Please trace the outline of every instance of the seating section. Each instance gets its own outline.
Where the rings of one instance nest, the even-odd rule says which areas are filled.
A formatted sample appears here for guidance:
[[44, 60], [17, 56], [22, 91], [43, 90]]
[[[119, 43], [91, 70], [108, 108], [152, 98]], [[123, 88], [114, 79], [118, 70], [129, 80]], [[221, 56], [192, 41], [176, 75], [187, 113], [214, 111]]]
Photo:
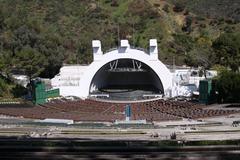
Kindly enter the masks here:
[[[20, 117], [38, 119], [52, 118], [61, 119], [72, 119], [76, 121], [85, 121], [112, 122], [116, 120], [125, 120], [125, 109], [126, 103], [120, 103], [102, 102], [94, 100], [89, 99], [83, 100], [65, 100], [55, 100], [42, 105], [18, 104], [0, 104], [0, 114], [4, 115]], [[239, 110], [219, 109], [207, 109], [205, 105], [202, 105], [194, 103], [177, 101], [168, 101], [160, 99], [155, 101], [142, 102], [130, 103], [132, 112], [131, 119], [136, 120], [158, 121], [179, 120], [183, 118], [196, 119], [217, 116], [227, 115], [240, 112]]]

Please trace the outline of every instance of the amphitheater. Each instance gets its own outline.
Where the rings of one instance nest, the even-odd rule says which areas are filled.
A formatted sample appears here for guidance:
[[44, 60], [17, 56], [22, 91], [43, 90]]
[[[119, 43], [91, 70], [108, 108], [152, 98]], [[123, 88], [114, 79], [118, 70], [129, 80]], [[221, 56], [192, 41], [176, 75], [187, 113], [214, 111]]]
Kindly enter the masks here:
[[94, 97], [107, 97], [108, 99], [125, 100], [144, 99], [142, 98], [148, 96], [152, 97], [161, 96], [172, 97], [172, 75], [169, 70], [158, 58], [158, 53], [157, 42], [155, 39], [151, 39], [149, 45], [149, 52], [142, 49], [131, 47], [128, 40], [122, 40], [119, 48], [112, 49], [103, 54], [101, 42], [97, 40], [92, 41], [93, 51], [93, 62], [89, 65], [62, 66], [60, 73], [51, 80], [51, 83], [54, 88], [59, 88], [61, 96], [75, 96], [83, 98]]
[[[127, 120], [128, 123], [132, 121], [149, 123], [165, 121], [175, 121], [185, 119], [193, 119], [197, 120], [203, 118], [222, 116], [234, 114], [239, 112], [239, 110], [234, 110], [218, 108], [210, 108], [203, 104], [174, 100], [174, 97], [179, 96], [179, 88], [180, 81], [176, 80], [178, 75], [170, 71], [158, 58], [158, 49], [156, 39], [149, 40], [149, 51], [131, 47], [128, 40], [121, 40], [120, 47], [110, 50], [103, 54], [101, 43], [99, 40], [92, 40], [93, 54], [93, 62], [89, 65], [82, 65], [64, 66], [60, 69], [60, 73], [50, 80], [52, 88], [59, 88], [61, 97], [54, 99], [49, 99], [48, 103], [32, 105], [30, 104], [9, 104], [1, 105], [0, 110], [0, 114], [4, 115], [36, 119], [61, 119], [72, 120], [75, 122], [114, 122]], [[126, 106], [131, 106], [131, 116], [126, 117]], [[189, 81], [187, 83], [195, 83]]]
[[[48, 159], [62, 159], [66, 160], [85, 159], [194, 159], [210, 159], [214, 160], [221, 159], [239, 159], [240, 129], [239, 131], [240, 117], [239, 104], [209, 105], [202, 104], [197, 101], [178, 100], [178, 96], [190, 97], [198, 89], [199, 81], [205, 77], [193, 76], [189, 69], [180, 69], [173, 72], [158, 59], [157, 41], [153, 38], [149, 43], [149, 51], [131, 47], [127, 40], [122, 40], [119, 48], [112, 49], [103, 54], [100, 41], [96, 40], [92, 41], [93, 51], [93, 62], [89, 65], [64, 65], [59, 72], [51, 81], [50, 87], [60, 91], [60, 97], [51, 98], [47, 99], [47, 103], [38, 103], [34, 104], [28, 101], [18, 102], [0, 102], [0, 159]], [[211, 78], [216, 75], [214, 71], [209, 71], [207, 77]]]

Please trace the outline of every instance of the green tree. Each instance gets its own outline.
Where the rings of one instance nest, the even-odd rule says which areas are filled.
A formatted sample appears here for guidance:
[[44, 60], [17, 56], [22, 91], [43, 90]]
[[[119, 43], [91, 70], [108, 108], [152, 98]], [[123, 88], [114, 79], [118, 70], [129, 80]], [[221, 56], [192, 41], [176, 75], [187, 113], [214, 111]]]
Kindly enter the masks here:
[[228, 33], [222, 34], [219, 38], [214, 41], [213, 45], [214, 51], [215, 49], [217, 59], [217, 63], [218, 63], [227, 67], [229, 67], [234, 71], [239, 71], [240, 59], [240, 32], [234, 34], [232, 33]]
[[132, 30], [131, 37], [133, 46], [135, 46], [136, 42], [135, 31], [136, 33], [136, 27], [137, 25], [140, 21], [140, 17], [138, 16], [129, 15], [128, 20], [127, 20], [130, 27], [131, 25]]
[[194, 48], [195, 41], [194, 40], [192, 37], [186, 34], [175, 34], [173, 35], [175, 42], [177, 51], [178, 49], [179, 51], [180, 52], [184, 52], [182, 53], [188, 52]]
[[218, 92], [219, 92], [218, 98], [220, 102], [240, 102], [240, 93], [239, 95], [240, 89], [240, 74], [232, 71], [228, 71], [226, 70], [219, 74], [219, 75], [217, 78], [217, 83], [216, 87]]
[[30, 81], [34, 78], [38, 76], [44, 69], [44, 68], [46, 65], [45, 57], [40, 53], [34, 49], [27, 47], [25, 48], [24, 48], [20, 51], [16, 53], [16, 57], [15, 61], [16, 67], [17, 69], [22, 71], [28, 76]]
[[3, 70], [4, 66], [4, 60], [2, 55], [0, 53], [0, 72]]
[[7, 89], [5, 81], [1, 78], [1, 75], [0, 78], [0, 97], [4, 95], [4, 91], [5, 93]]
[[4, 51], [3, 51], [1, 55], [0, 53], [0, 74], [1, 74], [7, 77], [8, 78], [10, 78], [10, 73], [11, 71], [14, 67], [14, 58], [11, 54], [10, 52]]
[[203, 46], [199, 46], [193, 49], [186, 55], [185, 62], [187, 65], [197, 67], [201, 67], [205, 77], [206, 77], [206, 70], [211, 68], [215, 63], [215, 55], [211, 48], [206, 48], [208, 47], [203, 48]]

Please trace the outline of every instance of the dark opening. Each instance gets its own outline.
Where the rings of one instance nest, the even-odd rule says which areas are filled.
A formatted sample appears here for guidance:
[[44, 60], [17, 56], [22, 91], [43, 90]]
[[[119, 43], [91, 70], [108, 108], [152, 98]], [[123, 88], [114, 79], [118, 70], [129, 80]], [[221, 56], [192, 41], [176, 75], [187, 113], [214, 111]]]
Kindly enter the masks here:
[[[163, 87], [161, 82], [159, 78], [155, 72], [151, 68], [145, 64], [139, 61], [131, 59], [119, 59], [114, 61], [113, 61], [106, 64], [97, 72], [92, 80], [90, 90], [90, 95], [99, 95], [98, 97], [106, 98], [116, 100], [137, 100], [142, 99], [151, 98], [155, 95], [159, 95], [164, 93]], [[100, 95], [107, 95], [110, 97], [104, 96]]]

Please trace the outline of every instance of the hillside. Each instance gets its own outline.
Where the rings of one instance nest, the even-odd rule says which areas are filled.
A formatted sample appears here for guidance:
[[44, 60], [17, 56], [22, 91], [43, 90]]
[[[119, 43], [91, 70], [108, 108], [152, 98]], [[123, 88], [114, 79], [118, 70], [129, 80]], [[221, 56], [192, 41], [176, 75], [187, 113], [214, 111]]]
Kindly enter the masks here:
[[[30, 1], [26, 0], [0, 0], [0, 71], [7, 74], [14, 70], [22, 71], [32, 78], [39, 75], [43, 77], [52, 77], [57, 73], [60, 66], [64, 63], [73, 64], [77, 63], [86, 64], [90, 63], [92, 59], [91, 40], [98, 39], [102, 41], [103, 51], [117, 46], [119, 39], [128, 39], [132, 45], [144, 48], [148, 48], [148, 39], [153, 38], [158, 39], [159, 47], [159, 56], [162, 61], [167, 64], [172, 64], [173, 60], [177, 65], [185, 64], [195, 66], [202, 65], [208, 68], [216, 64], [222, 64], [217, 59], [215, 54], [218, 50], [220, 42], [215, 44], [217, 39], [224, 34], [239, 33], [239, 11], [240, 1], [236, 0], [162, 0], [80, 0], [60, 0], [34, 0]], [[238, 42], [240, 37], [232, 37], [237, 39]]]
[[173, 3], [174, 4], [180, 3], [185, 6], [188, 10], [200, 16], [203, 16], [209, 18], [221, 18], [231, 20], [238, 22], [240, 21], [240, 1], [238, 0], [190, 0], [192, 1], [186, 0], [168, 0], [168, 1]]

